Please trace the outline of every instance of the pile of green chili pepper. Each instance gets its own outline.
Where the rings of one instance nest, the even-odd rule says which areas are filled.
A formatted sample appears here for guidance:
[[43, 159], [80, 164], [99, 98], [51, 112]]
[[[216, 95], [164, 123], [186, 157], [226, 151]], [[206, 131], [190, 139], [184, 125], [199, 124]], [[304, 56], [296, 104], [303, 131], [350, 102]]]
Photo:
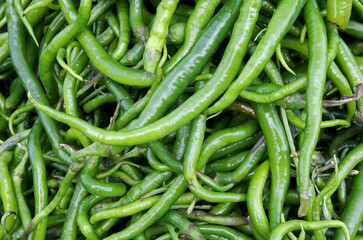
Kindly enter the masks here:
[[223, 239], [292, 240], [313, 239], [318, 240], [363, 239], [363, 90], [363, 0], [75, 0], [2, 0], [0, 7], [0, 239], [49, 239], [76, 240], [81, 239], [134, 240]]

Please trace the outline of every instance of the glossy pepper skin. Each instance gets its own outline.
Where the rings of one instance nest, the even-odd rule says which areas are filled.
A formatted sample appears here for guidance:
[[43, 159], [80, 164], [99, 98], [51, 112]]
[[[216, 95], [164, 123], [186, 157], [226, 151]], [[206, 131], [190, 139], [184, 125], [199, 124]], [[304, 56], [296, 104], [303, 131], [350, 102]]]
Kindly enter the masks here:
[[270, 226], [272, 230], [274, 228], [282, 221], [280, 219], [286, 195], [290, 182], [290, 168], [289, 149], [285, 131], [280, 120], [275, 106], [271, 104], [253, 104], [253, 107], [265, 138], [269, 155], [271, 171], [271, 187], [272, 191], [270, 196], [269, 209]]
[[[341, 216], [340, 220], [346, 224], [350, 234], [350, 238], [354, 238], [358, 230], [359, 225], [363, 218], [363, 208], [362, 204], [360, 200], [362, 197], [362, 189], [361, 191], [363, 179], [362, 174], [358, 174], [358, 175], [354, 177], [351, 194], [349, 199]], [[340, 239], [344, 234], [342, 230], [337, 230], [335, 233], [334, 239]], [[357, 170], [361, 172], [363, 168], [363, 164], [359, 163]]]
[[[36, 213], [40, 212], [41, 210], [45, 208], [48, 202], [48, 188], [47, 183], [46, 168], [42, 154], [40, 139], [44, 131], [40, 121], [37, 121], [33, 126], [28, 138], [28, 152], [33, 172], [33, 177], [35, 197], [36, 203], [35, 202]], [[47, 218], [45, 218], [38, 226], [34, 231], [34, 236], [44, 236], [45, 238], [47, 226]]]
[[248, 209], [251, 214], [250, 216], [252, 221], [253, 227], [257, 233], [261, 236], [266, 236], [270, 235], [271, 230], [269, 221], [265, 212], [263, 208], [262, 198], [264, 186], [268, 178], [269, 173], [270, 169], [270, 165], [269, 161], [265, 161], [258, 167], [254, 175], [251, 180], [248, 190], [247, 197], [247, 205]]
[[[0, 193], [5, 213], [0, 229], [0, 238], [44, 238], [49, 233], [60, 239], [74, 240], [83, 236], [88, 239], [176, 239], [184, 236], [193, 239], [283, 239], [285, 234], [292, 239], [305, 239], [307, 230], [318, 240], [324, 239], [337, 228], [335, 238], [354, 237], [362, 219], [359, 171], [362, 166], [361, 126], [356, 124], [362, 120], [362, 64], [359, 23], [363, 7], [361, 0], [353, 0], [354, 19], [334, 18], [347, 25], [345, 34], [326, 18], [332, 12], [324, 1], [306, 0], [284, 0], [272, 3], [267, 0], [200, 0], [195, 2], [174, 0], [118, 0], [82, 1], [58, 0], [59, 5], [50, 1], [11, 0], [0, 6], [0, 27], [9, 22], [8, 31], [0, 33], [0, 172]], [[344, 185], [349, 183], [354, 177], [353, 191]], [[327, 220], [336, 214], [341, 220]], [[336, 193], [339, 203], [332, 204]], [[305, 214], [305, 220], [294, 220]], [[297, 179], [297, 185], [289, 183]], [[61, 123], [55, 125], [53, 118]]]
[[350, 0], [345, 1], [337, 0], [328, 0], [327, 3], [327, 20], [335, 25], [342, 30], [344, 30], [347, 28], [351, 13], [352, 7], [352, 1]]
[[304, 8], [304, 18], [308, 29], [308, 33], [310, 37], [309, 46], [309, 61], [307, 77], [306, 106], [307, 115], [303, 141], [300, 155], [300, 159], [298, 169], [298, 174], [297, 183], [300, 194], [300, 203], [299, 216], [305, 216], [309, 207], [309, 200], [311, 196], [309, 183], [310, 173], [311, 158], [317, 142], [318, 140], [320, 125], [322, 117], [322, 105], [323, 91], [326, 77], [328, 50], [325, 24], [321, 15], [316, 1], [308, 0]]
[[268, 26], [265, 34], [256, 49], [239, 76], [229, 87], [220, 100], [207, 110], [207, 114], [213, 114], [225, 108], [233, 102], [238, 96], [241, 91], [246, 87], [259, 75], [266, 64], [274, 53], [278, 44], [290, 28], [306, 2], [305, 0], [293, 1], [286, 0], [281, 2], [275, 12]]
[[[33, 95], [36, 100], [44, 104], [48, 105], [49, 103], [47, 98], [29, 63], [26, 58], [25, 39], [25, 35], [23, 27], [21, 22], [17, 15], [13, 6], [12, 5], [12, 1], [7, 1], [7, 18], [9, 22], [9, 45], [11, 57], [12, 57], [14, 62], [14, 66], [19, 75], [24, 87]], [[61, 137], [57, 126], [53, 119], [42, 113], [39, 113], [40, 118], [42, 123], [45, 130], [48, 135], [52, 145], [57, 155], [68, 165], [71, 163], [70, 157], [68, 152], [64, 149], [59, 146], [64, 142]]]
[[[130, 134], [127, 138], [122, 132], [110, 132], [106, 134], [105, 130], [97, 129], [81, 120], [66, 116], [61, 113], [52, 116], [59, 119], [58, 116], [63, 116], [67, 119], [68, 124], [72, 124], [68, 120], [78, 122], [72, 126], [82, 132], [87, 136], [102, 143], [108, 143], [120, 145], [131, 144], [142, 141], [146, 142], [166, 135], [184, 124], [187, 119], [191, 119], [199, 112], [203, 111], [203, 106], [207, 105], [211, 100], [208, 95], [216, 93], [210, 92], [210, 87], [215, 91], [220, 91], [219, 86], [214, 84], [213, 81], [220, 81], [216, 76], [215, 80], [211, 81], [207, 88], [203, 88], [199, 95], [206, 95], [202, 97], [196, 96], [189, 99], [173, 112], [167, 116], [142, 128], [133, 130], [129, 130]], [[129, 124], [128, 129], [140, 127], [159, 118], [171, 103], [175, 101], [195, 75], [202, 70], [202, 63], [208, 61], [208, 55], [199, 55], [195, 52], [191, 50], [191, 54], [186, 57], [175, 68], [175, 75], [173, 71], [168, 74], [138, 118]], [[193, 48], [204, 53], [205, 48], [212, 48], [216, 52], [217, 46], [216, 41], [221, 42], [225, 36], [222, 34], [228, 32], [238, 14], [237, 7], [241, 5], [243, 1], [229, 2], [216, 15], [209, 26], [208, 31], [205, 31], [205, 35], [201, 36], [196, 43]], [[234, 76], [239, 69], [235, 65], [233, 68], [230, 60], [231, 56], [241, 61], [241, 54], [234, 51], [227, 54], [226, 61], [226, 65], [222, 66], [219, 74], [224, 75], [225, 71], [229, 74], [223, 79], [226, 81], [232, 81], [228, 78], [230, 75]], [[230, 46], [235, 50], [240, 47], [234, 43]], [[194, 100], [193, 98], [199, 98], [199, 101]], [[212, 55], [212, 50], [207, 52]], [[147, 129], [152, 131], [147, 134]], [[220, 29], [217, 33], [214, 29]], [[194, 106], [197, 101], [198, 107]], [[202, 49], [198, 45], [203, 45]], [[173, 125], [168, 124], [173, 121]], [[196, 60], [199, 64], [195, 65]], [[225, 84], [219, 83], [220, 86]]]

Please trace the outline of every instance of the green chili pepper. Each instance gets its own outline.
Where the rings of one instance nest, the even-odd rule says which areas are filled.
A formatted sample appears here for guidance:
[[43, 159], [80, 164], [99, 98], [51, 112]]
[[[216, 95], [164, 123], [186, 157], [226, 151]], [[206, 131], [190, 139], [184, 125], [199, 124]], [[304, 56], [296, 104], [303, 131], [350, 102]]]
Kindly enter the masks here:
[[[304, 18], [307, 24], [309, 39], [309, 53], [310, 51], [309, 60], [307, 90], [306, 94], [307, 106], [307, 112], [306, 125], [304, 133], [304, 138], [300, 155], [300, 159], [298, 167], [298, 174], [297, 183], [300, 194], [300, 201], [299, 216], [304, 216], [308, 210], [309, 200], [311, 196], [309, 184], [309, 180], [311, 160], [310, 160], [318, 139], [320, 123], [322, 118], [322, 107], [321, 109], [324, 81], [326, 76], [327, 62], [327, 42], [325, 25], [321, 16], [316, 2], [308, 0], [304, 10]], [[316, 65], [319, 61], [319, 67]]]
[[18, 214], [18, 206], [15, 194], [12, 180], [9, 171], [7, 164], [11, 161], [13, 154], [12, 152], [5, 152], [1, 154], [0, 155], [0, 187], [0, 196], [3, 204], [4, 212], [5, 213], [14, 213], [15, 217], [14, 216], [10, 216], [6, 218], [5, 225], [6, 231], [10, 231], [13, 227], [15, 223], [15, 218], [17, 214]]
[[352, 6], [352, 1], [329, 0], [328, 2], [327, 0], [327, 20], [339, 27], [340, 29], [345, 30], [348, 24], [350, 18]]
[[[183, 44], [180, 48], [169, 61], [167, 61], [164, 67], [164, 72], [169, 72], [188, 52], [197, 38], [205, 27], [212, 17], [215, 9], [220, 4], [220, 0], [202, 0], [197, 3], [195, 7], [191, 16], [189, 17], [185, 31], [185, 39]], [[199, 16], [203, 16], [202, 18]]]
[[206, 113], [209, 114], [215, 113], [225, 108], [235, 100], [240, 92], [242, 90], [250, 84], [254, 78], [258, 76], [274, 52], [279, 42], [284, 36], [290, 28], [306, 1], [297, 1], [285, 0], [280, 3], [269, 23], [267, 30], [263, 38], [258, 45], [256, 49], [239, 76], [236, 81], [232, 83], [219, 101], [212, 107], [208, 109]]
[[[48, 200], [48, 189], [46, 181], [46, 170], [41, 149], [40, 139], [43, 132], [43, 128], [39, 120], [33, 126], [32, 130], [29, 135], [28, 140], [28, 150], [30, 161], [32, 166], [33, 174], [33, 178], [35, 197], [35, 213], [39, 212], [47, 206]], [[34, 231], [34, 236], [45, 236], [46, 232], [47, 224], [47, 217], [40, 222], [40, 223]]]
[[282, 223], [278, 226], [272, 231], [270, 236], [269, 239], [283, 239], [283, 236], [288, 232], [301, 229], [302, 228], [305, 230], [309, 231], [310, 230], [314, 230], [326, 228], [341, 228], [344, 232], [345, 239], [350, 239], [348, 230], [346, 226], [343, 222], [336, 220], [314, 221], [292, 220], [284, 223]]
[[[35, 77], [34, 73], [31, 69], [26, 59], [25, 54], [25, 40], [24, 31], [20, 21], [16, 14], [13, 6], [12, 1], [8, 1], [7, 14], [7, 18], [11, 27], [8, 28], [9, 34], [9, 40], [10, 53], [14, 61], [14, 66], [17, 70], [24, 85], [28, 91], [32, 93], [37, 100], [43, 103], [48, 104], [46, 97], [39, 82]], [[69, 155], [64, 149], [60, 147], [62, 143], [61, 137], [59, 133], [58, 129], [53, 120], [45, 115], [40, 114], [44, 128], [48, 135], [56, 153], [65, 163], [70, 164], [71, 162]], [[30, 82], [26, 80], [31, 79]]]
[[[350, 236], [353, 240], [357, 232], [361, 221], [363, 217], [362, 205], [360, 200], [362, 192], [361, 190], [360, 192], [362, 178], [362, 174], [360, 172], [358, 175], [354, 177], [353, 186], [352, 184], [351, 194], [346, 206], [341, 216], [340, 220], [345, 223], [349, 231]], [[335, 234], [334, 239], [338, 239], [341, 238], [344, 233], [340, 230], [336, 230]], [[361, 162], [358, 166], [358, 171], [362, 171], [362, 167], [363, 165]]]
[[168, 29], [172, 16], [175, 11], [179, 1], [177, 0], [162, 0], [158, 6], [152, 29], [151, 30], [150, 35], [146, 43], [144, 55], [143, 56], [144, 68], [147, 72], [154, 73], [161, 57], [161, 52], [166, 40], [166, 37], [168, 33]]

